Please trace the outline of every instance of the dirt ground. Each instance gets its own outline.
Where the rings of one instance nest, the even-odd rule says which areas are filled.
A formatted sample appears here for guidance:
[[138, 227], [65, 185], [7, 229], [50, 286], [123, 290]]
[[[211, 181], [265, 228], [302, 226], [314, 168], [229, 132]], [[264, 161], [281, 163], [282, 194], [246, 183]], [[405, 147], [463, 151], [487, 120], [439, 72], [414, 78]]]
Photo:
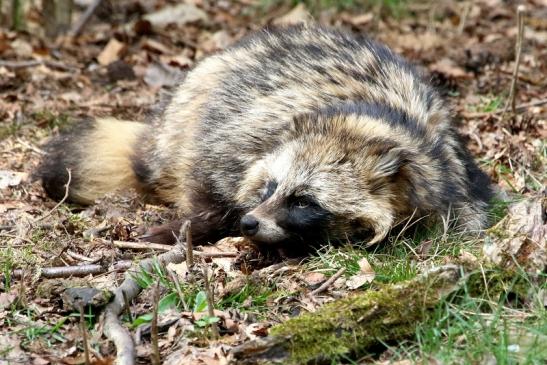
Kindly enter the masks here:
[[[477, 160], [499, 189], [499, 199], [510, 202], [540, 198], [547, 181], [547, 1], [374, 1], [365, 6], [359, 1], [308, 1], [295, 7], [292, 1], [272, 0], [206, 1], [124, 0], [103, 3], [78, 36], [63, 35], [51, 40], [43, 35], [41, 2], [34, 2], [25, 10], [26, 30], [19, 32], [0, 26], [0, 300], [0, 364], [86, 364], [82, 334], [86, 333], [92, 364], [110, 364], [116, 356], [113, 344], [102, 335], [101, 310], [106, 293], [121, 284], [127, 265], [165, 251], [166, 247], [130, 247], [143, 228], [169, 220], [173, 214], [167, 207], [145, 204], [131, 193], [108, 196], [88, 208], [56, 203], [48, 198], [31, 174], [45, 154], [41, 147], [49, 137], [87, 117], [109, 116], [142, 121], [157, 113], [158, 103], [176, 84], [175, 80], [203, 58], [229, 46], [245, 35], [261, 27], [313, 21], [368, 35], [383, 42], [429, 72], [432, 81], [451, 104], [460, 128]], [[482, 263], [486, 246], [506, 243], [533, 215], [512, 210], [509, 202], [492, 213], [496, 222], [484, 237], [465, 242], [434, 237], [397, 241], [401, 249], [326, 248], [304, 261], [267, 264], [249, 254], [241, 239], [226, 239], [214, 246], [198, 249], [198, 273], [189, 271], [185, 263], [132, 274], [145, 291], [131, 303], [122, 320], [135, 337], [138, 363], [150, 363], [155, 341], [164, 364], [220, 364], [228, 362], [230, 348], [267, 335], [269, 328], [303, 312], [314, 311], [337, 298], [409, 279], [437, 264], [468, 260]], [[507, 358], [483, 345], [464, 341], [450, 346], [483, 346], [486, 350], [473, 355], [456, 352], [449, 355], [416, 339], [404, 344], [391, 344], [354, 359], [335, 359], [337, 363], [505, 363], [540, 363], [542, 356], [514, 357], [505, 345]], [[547, 304], [545, 281], [545, 216], [528, 228], [541, 249], [531, 285]], [[508, 315], [513, 321], [517, 312], [541, 339], [536, 344], [547, 346], [547, 322], [544, 307], [533, 309], [527, 304]], [[509, 98], [516, 60], [517, 6], [524, 3], [524, 33], [516, 84], [514, 113]], [[81, 312], [67, 288], [92, 287], [98, 289]], [[322, 293], [309, 294], [344, 267], [343, 275]], [[212, 290], [215, 313], [207, 313], [207, 287]], [[519, 244], [513, 255], [531, 257]], [[86, 8], [75, 5], [74, 23]], [[520, 228], [507, 222], [516, 216], [521, 218]], [[158, 341], [150, 325], [157, 322], [159, 328]], [[451, 335], [443, 332], [438, 341], [444, 344]], [[208, 286], [204, 284], [203, 268], [207, 268]], [[498, 346], [500, 339], [493, 335], [491, 342]]]

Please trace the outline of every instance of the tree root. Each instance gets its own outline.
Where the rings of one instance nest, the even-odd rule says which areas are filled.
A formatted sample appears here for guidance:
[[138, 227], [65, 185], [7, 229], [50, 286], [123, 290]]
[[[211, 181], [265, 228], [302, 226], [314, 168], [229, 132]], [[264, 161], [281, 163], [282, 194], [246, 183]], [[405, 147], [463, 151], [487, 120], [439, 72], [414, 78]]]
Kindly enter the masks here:
[[114, 299], [106, 306], [104, 314], [104, 333], [115, 345], [117, 352], [116, 365], [131, 365], [135, 364], [135, 347], [130, 331], [120, 323], [119, 318], [125, 308], [125, 303], [134, 299], [142, 290], [138, 284], [133, 278], [132, 274], [137, 274], [142, 270], [151, 271], [156, 261], [163, 267], [170, 263], [179, 263], [185, 260], [186, 254], [181, 244], [176, 244], [171, 250], [156, 257], [150, 258], [142, 261], [126, 272], [125, 279], [122, 284], [118, 287], [114, 293]]

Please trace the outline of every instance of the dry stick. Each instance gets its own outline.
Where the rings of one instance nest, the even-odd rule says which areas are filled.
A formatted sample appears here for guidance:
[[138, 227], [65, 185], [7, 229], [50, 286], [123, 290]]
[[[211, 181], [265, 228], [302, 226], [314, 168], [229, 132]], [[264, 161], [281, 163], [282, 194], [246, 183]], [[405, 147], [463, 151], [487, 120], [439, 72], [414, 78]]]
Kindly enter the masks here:
[[133, 316], [132, 316], [130, 303], [124, 291], [122, 291], [126, 313], [131, 323], [132, 321], [133, 323]]
[[[127, 260], [120, 261], [109, 267], [107, 267], [97, 264], [89, 264], [73, 266], [49, 267], [39, 269], [39, 276], [43, 278], [58, 278], [77, 277], [81, 277], [93, 274], [101, 274], [110, 271], [124, 271], [131, 267], [132, 262]], [[11, 276], [16, 279], [21, 278], [24, 270], [18, 269], [12, 271]]]
[[[460, 114], [465, 118], [478, 118], [492, 115], [501, 114], [505, 111], [503, 110], [495, 110], [497, 111], [485, 112], [461, 112]], [[532, 102], [521, 104], [520, 105], [516, 107], [516, 111], [522, 111], [527, 109], [531, 107], [540, 106], [547, 104], [547, 99], [541, 99], [543, 100], [539, 100]]]
[[509, 101], [506, 105], [503, 112], [502, 116], [505, 115], [509, 107], [509, 103], [510, 101], [513, 114], [514, 116], [516, 113], [516, 104], [517, 84], [519, 68], [521, 59], [523, 38], [524, 38], [524, 14], [526, 10], [525, 5], [519, 5], [517, 8], [517, 24], [518, 30], [516, 46], [516, 54], [515, 67], [513, 72], [510, 90]]
[[85, 322], [84, 311], [84, 307], [82, 303], [79, 303], [78, 308], [79, 308], [80, 318], [80, 327], [82, 334], [82, 338], [84, 350], [85, 362], [86, 365], [90, 365], [91, 363], [89, 353], [89, 348], [88, 344], [87, 331]]
[[[206, 292], [206, 296], [208, 305], [208, 313], [209, 317], [214, 317], [214, 301], [212, 292], [208, 276], [208, 272], [207, 265], [203, 267], [204, 280], [204, 284]], [[219, 338], [219, 331], [218, 327], [216, 323], [211, 323], [211, 327], [214, 340]]]
[[158, 279], [154, 288], [153, 297], [153, 315], [151, 323], [151, 342], [152, 348], [151, 361], [152, 365], [160, 365], [161, 363], [158, 340], [159, 342], [158, 329], [158, 315], [159, 291], [159, 285], [160, 283]]
[[194, 264], [192, 236], [191, 235], [191, 220], [186, 220], [179, 230], [179, 235], [176, 241], [180, 242], [184, 234], [186, 238], [186, 258], [187, 268], [190, 269]]
[[91, 18], [94, 13], [100, 4], [101, 4], [102, 0], [94, 0], [86, 9], [85, 11], [75, 24], [70, 33], [71, 36], [74, 37], [78, 36], [82, 31], [85, 26]]
[[185, 311], [189, 311], [189, 307], [186, 302], [184, 298], [184, 294], [183, 294], [177, 274], [168, 268], [165, 268], [167, 272], [174, 284], [180, 300], [182, 303], [185, 310]]
[[461, 17], [460, 22], [458, 26], [458, 34], [463, 34], [468, 16], [469, 16], [472, 5], [471, 1], [465, 1], [464, 6]]
[[20, 240], [28, 243], [34, 245], [35, 243], [31, 240], [24, 237], [19, 236], [11, 234], [5, 233], [0, 233], [0, 237], [4, 237], [9, 238]]
[[[142, 242], [135, 242], [123, 241], [115, 240], [111, 241], [104, 239], [99, 240], [106, 244], [111, 244], [116, 247], [124, 249], [145, 250], [149, 250], [151, 249], [161, 251], [169, 251], [174, 247], [171, 245], [167, 245], [148, 242], [140, 241]], [[232, 257], [236, 257], [240, 254], [235, 251], [228, 251], [210, 252], [192, 251], [193, 255], [203, 257], [211, 258]]]
[[165, 251], [165, 252], [169, 251], [174, 247], [171, 245], [167, 245], [155, 243], [147, 242], [137, 242], [121, 241], [115, 240], [111, 241], [104, 239], [99, 240], [106, 244], [111, 244], [118, 248], [128, 249], [141, 250], [149, 250], [151, 249], [161, 251]]
[[55, 211], [65, 202], [68, 197], [69, 193], [69, 189], [71, 181], [72, 176], [71, 175], [71, 169], [67, 168], [66, 170], [68, 174], [68, 179], [66, 184], [65, 185], [65, 193], [62, 199], [48, 212], [42, 216], [36, 219], [31, 223], [34, 224], [46, 218], [52, 214]]
[[100, 261], [101, 259], [100, 257], [94, 259], [77, 253], [67, 249], [66, 254], [69, 256], [74, 259], [81, 260], [79, 261], [84, 261], [88, 262], [93, 263]]
[[32, 60], [16, 61], [0, 60], [0, 67], [5, 67], [9, 69], [18, 69], [23, 68], [34, 67], [42, 65], [52, 68], [56, 68], [65, 71], [74, 71], [78, 70], [78, 67], [65, 65], [65, 64], [51, 60]]
[[144, 260], [138, 264], [125, 275], [125, 279], [121, 285], [116, 289], [113, 301], [106, 306], [104, 314], [104, 335], [114, 343], [117, 353], [116, 365], [131, 365], [135, 364], [135, 346], [130, 332], [120, 322], [118, 317], [122, 313], [125, 306], [125, 301], [123, 295], [124, 291], [128, 301], [132, 300], [143, 290], [133, 278], [133, 274], [138, 274], [142, 270], [151, 272], [156, 261], [164, 268], [168, 263], [179, 263], [185, 260], [186, 255], [181, 244], [173, 246], [171, 251], [163, 253], [156, 258], [151, 258]]
[[330, 286], [346, 271], [346, 267], [344, 267], [340, 269], [332, 276], [318, 288], [313, 291], [308, 295], [312, 296], [317, 295], [325, 290]]

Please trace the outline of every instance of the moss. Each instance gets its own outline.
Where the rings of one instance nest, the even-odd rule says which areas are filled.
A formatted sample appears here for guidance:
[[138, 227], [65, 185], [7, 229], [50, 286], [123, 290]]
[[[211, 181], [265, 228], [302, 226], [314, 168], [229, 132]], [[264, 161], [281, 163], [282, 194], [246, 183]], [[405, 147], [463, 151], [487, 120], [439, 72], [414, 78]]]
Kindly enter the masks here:
[[349, 355], [360, 355], [372, 346], [385, 341], [400, 340], [414, 334], [416, 324], [424, 320], [430, 310], [434, 308], [444, 294], [448, 291], [453, 290], [456, 279], [441, 275], [433, 275], [429, 277], [423, 277], [398, 285], [385, 285], [374, 291], [369, 291], [336, 301], [321, 308], [318, 312], [302, 315], [273, 328], [271, 332], [273, 336], [289, 338], [290, 363], [306, 363], [324, 359], [336, 359]]

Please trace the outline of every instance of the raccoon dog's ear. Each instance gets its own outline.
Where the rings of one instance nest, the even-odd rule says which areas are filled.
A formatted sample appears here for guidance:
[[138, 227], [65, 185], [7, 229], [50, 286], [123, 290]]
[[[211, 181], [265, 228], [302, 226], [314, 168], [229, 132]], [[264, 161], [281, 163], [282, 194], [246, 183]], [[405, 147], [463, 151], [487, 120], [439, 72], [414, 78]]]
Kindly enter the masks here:
[[378, 177], [387, 177], [392, 176], [398, 173], [401, 169], [404, 166], [411, 161], [411, 153], [407, 149], [400, 147], [394, 147], [387, 150], [380, 154], [374, 168], [375, 174]]

